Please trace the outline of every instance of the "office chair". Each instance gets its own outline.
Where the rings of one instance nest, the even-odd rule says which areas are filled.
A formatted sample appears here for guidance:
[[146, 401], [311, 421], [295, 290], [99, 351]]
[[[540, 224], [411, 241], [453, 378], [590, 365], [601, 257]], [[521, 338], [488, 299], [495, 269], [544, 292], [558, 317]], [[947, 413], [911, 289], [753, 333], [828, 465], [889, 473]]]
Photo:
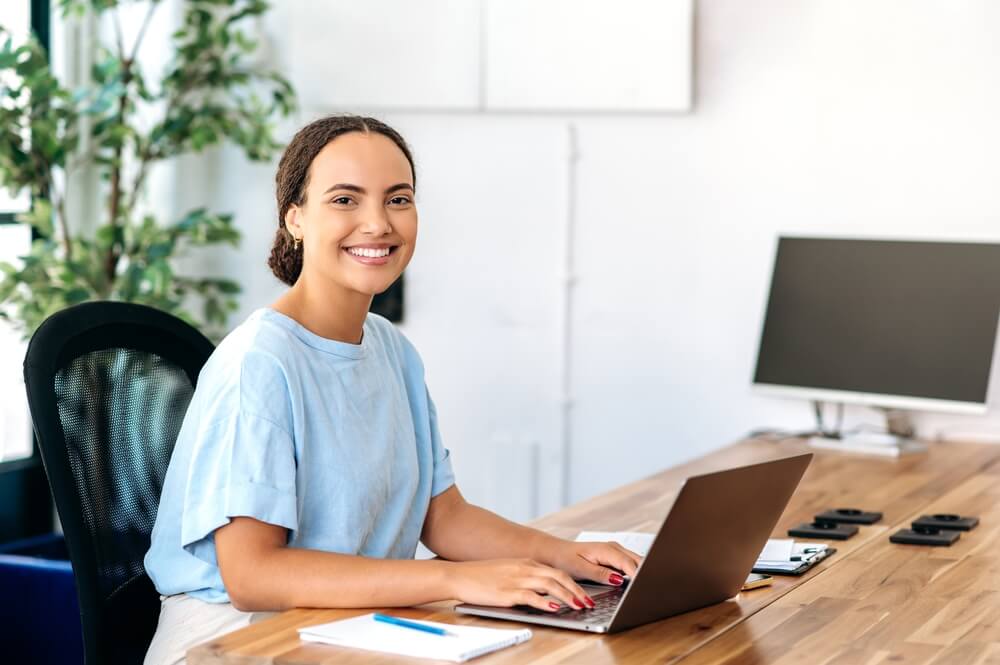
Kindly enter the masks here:
[[213, 344], [190, 325], [173, 316], [146, 306], [117, 302], [91, 302], [70, 307], [49, 317], [31, 337], [23, 366], [33, 426], [69, 552], [78, 591], [86, 665], [140, 665], [158, 622], [160, 599], [143, 567], [167, 466], [201, 367], [214, 349]]

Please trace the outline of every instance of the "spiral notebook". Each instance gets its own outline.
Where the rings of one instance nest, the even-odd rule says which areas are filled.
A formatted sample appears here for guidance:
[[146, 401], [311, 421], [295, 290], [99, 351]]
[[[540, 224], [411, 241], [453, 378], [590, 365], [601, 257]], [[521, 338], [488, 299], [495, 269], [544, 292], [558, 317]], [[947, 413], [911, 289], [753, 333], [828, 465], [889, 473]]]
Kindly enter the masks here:
[[372, 613], [351, 618], [299, 629], [300, 640], [407, 656], [463, 662], [479, 656], [527, 641], [533, 636], [530, 629], [506, 630], [423, 621], [415, 622], [445, 629], [454, 635], [442, 636], [375, 621]]

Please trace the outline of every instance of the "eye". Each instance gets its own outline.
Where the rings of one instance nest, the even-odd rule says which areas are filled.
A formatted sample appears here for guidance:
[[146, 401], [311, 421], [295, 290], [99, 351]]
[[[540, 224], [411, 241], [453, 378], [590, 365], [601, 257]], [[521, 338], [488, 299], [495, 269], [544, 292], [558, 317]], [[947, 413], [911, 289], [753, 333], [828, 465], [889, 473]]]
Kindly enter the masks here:
[[350, 205], [354, 201], [348, 196], [339, 196], [331, 199], [331, 203], [338, 205]]
[[389, 200], [389, 204], [392, 205], [401, 206], [410, 204], [413, 201], [407, 196], [400, 195], [394, 197]]

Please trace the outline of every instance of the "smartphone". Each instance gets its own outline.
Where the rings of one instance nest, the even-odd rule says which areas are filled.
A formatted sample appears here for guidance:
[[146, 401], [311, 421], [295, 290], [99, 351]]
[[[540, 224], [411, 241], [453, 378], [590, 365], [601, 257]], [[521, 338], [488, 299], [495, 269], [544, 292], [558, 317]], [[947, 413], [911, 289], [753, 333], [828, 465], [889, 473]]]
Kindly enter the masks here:
[[765, 574], [751, 573], [746, 579], [740, 591], [744, 591], [765, 586], [771, 585], [773, 581], [773, 576]]

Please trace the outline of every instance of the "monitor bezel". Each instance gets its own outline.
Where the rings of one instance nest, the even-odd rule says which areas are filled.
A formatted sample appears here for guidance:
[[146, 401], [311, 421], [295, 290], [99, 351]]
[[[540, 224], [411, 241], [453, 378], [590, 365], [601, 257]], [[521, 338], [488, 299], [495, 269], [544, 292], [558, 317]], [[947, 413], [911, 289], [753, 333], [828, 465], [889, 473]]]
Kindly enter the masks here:
[[971, 402], [894, 394], [870, 393], [806, 386], [762, 383], [756, 380], [767, 315], [780, 243], [783, 239], [830, 240], [854, 240], [866, 242], [918, 242], [948, 244], [989, 244], [1000, 245], [1000, 239], [957, 239], [838, 235], [792, 234], [784, 233], [778, 235], [772, 244], [771, 267], [761, 314], [755, 359], [752, 367], [751, 386], [754, 393], [763, 396], [805, 399], [813, 401], [843, 403], [881, 408], [977, 415], [987, 414], [995, 391], [993, 375], [1000, 352], [1000, 314], [995, 329], [993, 347], [987, 375], [987, 387], [984, 402]]
[[760, 383], [754, 382], [753, 387], [755, 393], [766, 396], [806, 399], [812, 401], [829, 402], [867, 406], [880, 408], [976, 415], [985, 415], [989, 409], [991, 385], [987, 389], [987, 400], [983, 402], [966, 402], [888, 394], [866, 393], [828, 389]]

